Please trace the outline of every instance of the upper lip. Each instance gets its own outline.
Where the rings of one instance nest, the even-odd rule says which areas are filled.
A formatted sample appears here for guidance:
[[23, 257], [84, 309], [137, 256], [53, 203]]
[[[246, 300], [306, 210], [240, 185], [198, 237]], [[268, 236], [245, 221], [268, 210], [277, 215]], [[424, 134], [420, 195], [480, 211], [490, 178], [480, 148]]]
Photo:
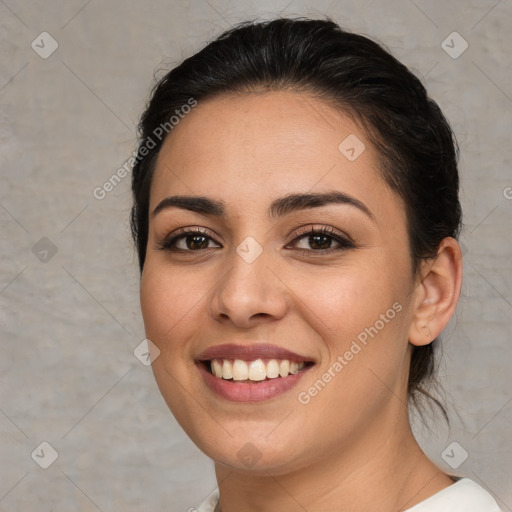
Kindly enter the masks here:
[[258, 359], [286, 359], [299, 362], [308, 362], [312, 359], [303, 356], [281, 347], [269, 344], [256, 344], [252, 343], [251, 345], [233, 344], [223, 344], [214, 346], [207, 349], [200, 354], [197, 359], [199, 361], [205, 361], [215, 359], [236, 359], [250, 361]]

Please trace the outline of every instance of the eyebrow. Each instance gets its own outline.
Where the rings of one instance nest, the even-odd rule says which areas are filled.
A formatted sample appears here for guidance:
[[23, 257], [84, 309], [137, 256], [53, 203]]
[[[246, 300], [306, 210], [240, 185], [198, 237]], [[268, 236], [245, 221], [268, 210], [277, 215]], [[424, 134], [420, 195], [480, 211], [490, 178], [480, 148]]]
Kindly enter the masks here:
[[[268, 214], [270, 218], [277, 218], [282, 217], [296, 211], [325, 206], [331, 204], [340, 204], [349, 205], [355, 207], [364, 213], [374, 221], [375, 217], [368, 207], [361, 201], [345, 193], [337, 191], [322, 193], [292, 193], [274, 200], [269, 207]], [[164, 199], [156, 206], [152, 214], [154, 216], [163, 210], [175, 207], [201, 214], [222, 218], [226, 218], [226, 210], [224, 201], [215, 200], [204, 196], [171, 196]]]

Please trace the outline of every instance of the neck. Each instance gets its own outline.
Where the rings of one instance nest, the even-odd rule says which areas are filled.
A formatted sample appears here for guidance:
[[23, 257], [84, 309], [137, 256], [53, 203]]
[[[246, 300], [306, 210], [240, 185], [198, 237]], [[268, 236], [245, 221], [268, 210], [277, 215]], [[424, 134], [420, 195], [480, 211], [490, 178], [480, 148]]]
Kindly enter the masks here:
[[370, 428], [348, 446], [330, 452], [329, 456], [307, 466], [285, 474], [275, 475], [268, 471], [255, 474], [249, 471], [239, 471], [219, 464], [215, 466], [220, 492], [220, 507], [223, 512], [269, 512], [277, 510], [284, 512], [303, 510], [318, 512], [337, 510], [349, 510], [353, 512], [380, 512], [406, 510], [453, 483], [452, 479], [433, 464], [419, 447], [411, 431], [407, 416], [400, 419], [402, 428], [397, 431], [398, 426], [396, 420], [389, 424], [390, 429]]

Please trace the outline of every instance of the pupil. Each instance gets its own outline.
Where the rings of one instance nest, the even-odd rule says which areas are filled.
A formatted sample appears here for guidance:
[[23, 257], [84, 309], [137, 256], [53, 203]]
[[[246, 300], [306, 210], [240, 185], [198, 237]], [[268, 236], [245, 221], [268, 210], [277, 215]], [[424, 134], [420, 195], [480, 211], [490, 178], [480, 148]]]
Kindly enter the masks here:
[[[329, 248], [330, 242], [330, 240], [328, 236], [324, 235], [311, 235], [309, 239], [309, 244], [310, 242], [311, 246], [317, 245], [318, 246], [322, 246], [319, 248], [324, 249]], [[323, 239], [323, 243], [318, 241]]]
[[208, 242], [208, 241], [205, 236], [198, 235], [194, 235], [190, 237], [189, 236], [188, 242], [189, 240], [188, 247], [190, 249], [200, 249], [207, 248]]

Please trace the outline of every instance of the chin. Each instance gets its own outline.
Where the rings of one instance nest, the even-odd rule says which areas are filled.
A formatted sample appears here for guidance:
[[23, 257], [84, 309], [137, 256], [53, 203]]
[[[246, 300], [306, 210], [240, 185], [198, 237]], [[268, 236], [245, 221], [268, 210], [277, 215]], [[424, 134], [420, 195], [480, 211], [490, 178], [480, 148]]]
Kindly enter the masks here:
[[[307, 455], [298, 451], [296, 443], [277, 438], [272, 442], [267, 442], [263, 445], [264, 438], [252, 435], [233, 437], [226, 436], [222, 439], [205, 438], [201, 436], [197, 438], [193, 433], [187, 432], [198, 448], [216, 464], [240, 472], [249, 472], [254, 475], [269, 476], [278, 476], [292, 472], [308, 465], [307, 460]], [[294, 439], [291, 435], [287, 440]]]

